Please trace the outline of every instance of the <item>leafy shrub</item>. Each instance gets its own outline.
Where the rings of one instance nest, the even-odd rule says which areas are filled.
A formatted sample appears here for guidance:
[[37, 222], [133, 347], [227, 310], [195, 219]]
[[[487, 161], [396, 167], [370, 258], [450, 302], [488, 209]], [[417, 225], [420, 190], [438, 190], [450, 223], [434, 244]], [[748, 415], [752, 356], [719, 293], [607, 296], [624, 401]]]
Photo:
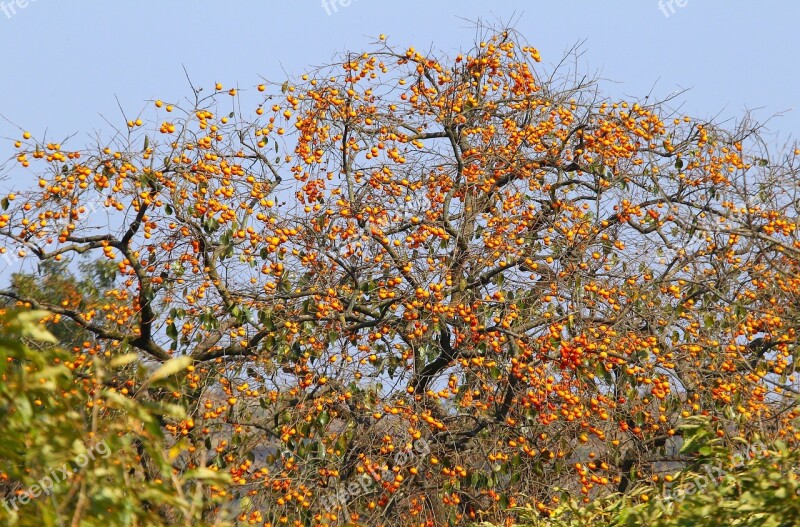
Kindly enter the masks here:
[[[38, 322], [49, 313], [40, 311], [17, 311], [4, 314], [0, 320], [0, 467], [0, 525], [26, 527], [73, 526], [90, 527], [124, 526], [203, 525], [195, 521], [206, 508], [214, 506], [206, 497], [203, 483], [224, 483], [228, 479], [207, 468], [195, 469], [173, 477], [173, 463], [182, 458], [181, 444], [175, 444], [168, 450], [162, 432], [161, 421], [167, 418], [179, 418], [184, 412], [179, 406], [140, 402], [122, 396], [106, 382], [107, 370], [129, 366], [135, 357], [124, 355], [107, 363], [97, 358], [79, 365], [73, 356], [54, 346], [55, 338]], [[149, 383], [159, 382], [180, 367], [182, 360], [165, 363], [149, 378]]]

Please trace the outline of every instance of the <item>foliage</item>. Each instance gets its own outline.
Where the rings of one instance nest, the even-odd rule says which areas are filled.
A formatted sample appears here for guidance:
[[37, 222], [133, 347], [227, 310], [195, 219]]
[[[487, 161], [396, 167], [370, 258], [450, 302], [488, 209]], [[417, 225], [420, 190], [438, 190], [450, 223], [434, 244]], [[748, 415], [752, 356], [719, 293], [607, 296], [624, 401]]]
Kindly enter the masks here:
[[76, 367], [72, 355], [49, 346], [34, 350], [22, 343], [21, 339], [31, 339], [35, 342], [54, 342], [55, 338], [38, 324], [49, 313], [40, 311], [6, 312], [2, 317], [0, 339], [0, 439], [0, 523], [9, 526], [135, 526], [198, 525], [204, 507], [213, 506], [202, 494], [202, 483], [225, 483], [227, 475], [200, 471], [186, 471], [172, 477], [173, 464], [182, 452], [182, 445], [174, 445], [167, 453], [160, 423], [163, 416], [180, 417], [184, 410], [174, 405], [146, 404], [122, 397], [105, 383], [110, 371], [136, 359], [124, 356], [109, 362], [94, 361], [91, 368]]
[[[94, 305], [98, 303], [109, 304], [115, 303], [115, 299], [105, 294], [113, 289], [116, 275], [116, 265], [106, 260], [83, 261], [77, 266], [79, 273], [75, 274], [66, 261], [44, 260], [38, 264], [36, 273], [17, 272], [11, 275], [10, 285], [14, 291], [36, 302], [44, 302], [49, 304], [67, 306], [72, 305], [79, 311], [84, 309], [86, 305]], [[95, 341], [93, 333], [85, 330], [68, 317], [53, 317], [48, 324], [48, 329], [56, 338], [61, 347], [66, 348], [83, 347], [85, 342]], [[13, 305], [13, 301], [3, 298], [4, 304]]]
[[[213, 468], [230, 475], [232, 484], [208, 492], [241, 507], [240, 522], [304, 525], [347, 523], [436, 525], [506, 520], [512, 508], [526, 505], [547, 511], [565, 488], [577, 502], [628, 491], [664, 471], [693, 461], [679, 452], [686, 418], [708, 415], [719, 440], [798, 444], [795, 361], [800, 327], [799, 149], [770, 153], [751, 121], [727, 128], [678, 114], [659, 101], [611, 101], [574, 72], [543, 68], [538, 52], [512, 31], [490, 32], [468, 52], [451, 57], [398, 48], [382, 37], [369, 52], [355, 54], [289, 82], [260, 85], [249, 94], [216, 85], [211, 93], [196, 88], [189, 103], [153, 101], [153, 116], [132, 117], [114, 138], [77, 151], [24, 133], [17, 143], [19, 169], [31, 172], [39, 185], [4, 198], [0, 234], [9, 255], [53, 266], [84, 254], [104, 260], [108, 287], [54, 298], [21, 278], [0, 294], [19, 306], [43, 308], [92, 336], [71, 350], [88, 370], [128, 353], [159, 364], [180, 356], [192, 363], [174, 376], [171, 390], [148, 384], [131, 367], [106, 372], [121, 398], [182, 406], [188, 414], [162, 423], [169, 440], [189, 445], [185, 467]], [[412, 452], [419, 439], [431, 447], [424, 455]], [[240, 109], [257, 96], [252, 114]]]
[[565, 504], [544, 515], [537, 511], [524, 511], [521, 525], [533, 527], [573, 527], [601, 525], [615, 527], [646, 525], [656, 527], [711, 527], [721, 525], [736, 527], [790, 527], [800, 523], [800, 452], [779, 442], [769, 449], [749, 450], [750, 456], [720, 445], [720, 440], [707, 431], [711, 428], [707, 419], [702, 419], [686, 428], [688, 436], [695, 439], [695, 451], [702, 450], [707, 451], [695, 470], [685, 469], [670, 479], [670, 483], [642, 487], [623, 495], [616, 494], [604, 497], [584, 507], [567, 495]]

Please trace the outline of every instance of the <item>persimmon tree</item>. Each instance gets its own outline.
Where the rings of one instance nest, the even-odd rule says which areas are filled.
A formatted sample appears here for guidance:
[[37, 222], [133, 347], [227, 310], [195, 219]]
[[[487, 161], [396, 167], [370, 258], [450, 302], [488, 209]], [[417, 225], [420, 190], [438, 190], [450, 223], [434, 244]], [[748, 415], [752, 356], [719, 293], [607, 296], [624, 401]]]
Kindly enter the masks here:
[[217, 84], [209, 95], [196, 88], [187, 103], [154, 101], [156, 118], [134, 118], [111, 139], [77, 151], [24, 134], [17, 142], [19, 171], [35, 174], [39, 186], [5, 198], [0, 230], [7, 253], [24, 261], [57, 262], [93, 255], [114, 263], [116, 276], [102, 299], [72, 295], [57, 303], [10, 286], [0, 294], [21, 305], [49, 311], [93, 336], [74, 352], [84, 361], [133, 352], [154, 365], [182, 355], [192, 360], [175, 391], [155, 390], [123, 371], [115, 385], [123, 395], [178, 402], [188, 409], [187, 418], [163, 422], [176, 444], [185, 447], [176, 471], [206, 465], [231, 474], [234, 484], [211, 490], [238, 503], [242, 523], [310, 525], [345, 523], [431, 525], [506, 518], [509, 506], [528, 505], [546, 513], [565, 488], [580, 500], [653, 482], [668, 462], [681, 463], [679, 424], [690, 415], [709, 416], [720, 438], [779, 439], [796, 446], [797, 347], [800, 238], [798, 231], [798, 149], [772, 153], [750, 119], [728, 128], [678, 114], [665, 102], [612, 100], [573, 73], [541, 66], [538, 52], [511, 31], [499, 31], [454, 58], [391, 46], [382, 36], [369, 52], [354, 53], [287, 83], [254, 87], [260, 101], [251, 111], [240, 110], [244, 94]]

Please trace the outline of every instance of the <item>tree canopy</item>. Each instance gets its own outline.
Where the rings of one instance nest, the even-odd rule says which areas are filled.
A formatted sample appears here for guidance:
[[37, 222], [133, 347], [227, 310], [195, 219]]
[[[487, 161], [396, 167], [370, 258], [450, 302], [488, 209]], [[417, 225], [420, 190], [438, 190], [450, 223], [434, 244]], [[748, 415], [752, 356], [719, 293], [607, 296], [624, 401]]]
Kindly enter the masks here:
[[[65, 325], [80, 336], [66, 365], [77, 370], [133, 353], [150, 369], [181, 357], [169, 390], [152, 385], [134, 368], [123, 368], [75, 388], [102, 413], [122, 412], [118, 397], [183, 405], [183, 418], [164, 416], [161, 423], [176, 452], [172, 468], [177, 474], [208, 467], [232, 479], [204, 491], [238, 509], [239, 522], [263, 525], [440, 525], [508, 519], [517, 505], [548, 514], [565, 488], [578, 502], [655, 484], [664, 473], [694, 460], [680, 452], [685, 419], [705, 415], [721, 442], [781, 440], [794, 449], [800, 440], [796, 357], [800, 316], [799, 149], [775, 152], [750, 119], [728, 127], [682, 115], [663, 101], [610, 99], [576, 72], [541, 65], [538, 51], [510, 30], [493, 32], [457, 57], [393, 46], [383, 36], [365, 53], [350, 53], [297, 79], [254, 86], [255, 108], [242, 110], [239, 90], [194, 88], [188, 101], [154, 102], [154, 118], [134, 118], [109, 138], [75, 150], [25, 134], [16, 142], [18, 167], [39, 183], [3, 199], [0, 235], [7, 257], [40, 264], [43, 275], [88, 256], [103, 279], [93, 292], [74, 286], [56, 295], [24, 269], [1, 294], [13, 305], [48, 310], [48, 322]], [[158, 467], [141, 455], [141, 472], [158, 479]], [[224, 507], [208, 507], [201, 516], [211, 523]]]

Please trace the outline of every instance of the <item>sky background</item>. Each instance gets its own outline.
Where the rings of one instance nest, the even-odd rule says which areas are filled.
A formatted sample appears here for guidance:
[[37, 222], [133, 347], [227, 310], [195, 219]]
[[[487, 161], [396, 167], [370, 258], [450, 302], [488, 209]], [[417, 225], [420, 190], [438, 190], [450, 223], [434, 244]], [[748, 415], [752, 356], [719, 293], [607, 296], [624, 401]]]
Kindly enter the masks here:
[[[57, 141], [76, 133], [67, 146], [77, 149], [97, 134], [113, 130], [106, 121], [125, 126], [118, 102], [128, 115], [137, 114], [151, 99], [180, 100], [191, 93], [183, 70], [184, 66], [196, 86], [252, 87], [264, 79], [280, 82], [333, 59], [341, 51], [366, 49], [382, 32], [398, 47], [435, 48], [451, 54], [470, 47], [475, 37], [474, 20], [512, 25], [540, 50], [545, 65], [557, 62], [577, 43], [582, 43], [578, 69], [600, 78], [602, 91], [612, 97], [664, 97], [678, 90], [689, 89], [680, 98], [682, 112], [702, 118], [738, 119], [750, 108], [761, 121], [783, 112], [768, 124], [775, 145], [797, 136], [800, 125], [798, 78], [800, 70], [800, 39], [795, 29], [800, 16], [800, 3], [795, 0], [749, 1], [681, 0], [682, 5], [655, 0], [599, 1], [486, 1], [350, 0], [350, 5], [324, 8], [321, 0], [132, 1], [32, 0], [21, 10], [13, 0], [0, 0], [0, 164], [13, 155], [11, 141], [28, 129], [36, 138]], [[13, 168], [0, 183], [0, 190], [27, 184], [29, 176]]]

